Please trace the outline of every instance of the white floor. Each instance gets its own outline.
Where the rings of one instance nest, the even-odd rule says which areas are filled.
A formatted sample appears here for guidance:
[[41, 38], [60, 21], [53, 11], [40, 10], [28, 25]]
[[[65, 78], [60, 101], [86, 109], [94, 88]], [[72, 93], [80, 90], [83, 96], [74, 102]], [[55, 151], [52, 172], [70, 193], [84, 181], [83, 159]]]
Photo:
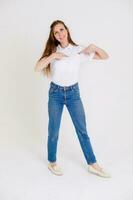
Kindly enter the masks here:
[[[43, 199], [51, 200], [63, 200], [67, 199], [72, 200], [96, 200], [100, 199], [105, 200], [132, 200], [133, 198], [132, 187], [131, 183], [133, 176], [132, 170], [133, 168], [132, 159], [130, 154], [119, 155], [119, 159], [115, 156], [109, 160], [104, 161], [104, 166], [112, 174], [112, 178], [108, 179], [99, 177], [95, 175], [90, 174], [87, 170], [87, 166], [85, 162], [83, 162], [84, 159], [79, 152], [76, 154], [72, 149], [68, 147], [67, 150], [59, 154], [59, 163], [62, 168], [64, 172], [64, 176], [57, 176], [52, 174], [47, 168], [47, 162], [46, 158], [45, 151], [46, 146], [38, 141], [30, 142], [27, 139], [26, 143], [22, 142], [18, 142], [18, 144], [11, 142], [1, 145], [0, 158], [1, 158], [0, 171], [0, 200], [45, 200]], [[79, 153], [79, 157], [77, 157], [78, 153]]]

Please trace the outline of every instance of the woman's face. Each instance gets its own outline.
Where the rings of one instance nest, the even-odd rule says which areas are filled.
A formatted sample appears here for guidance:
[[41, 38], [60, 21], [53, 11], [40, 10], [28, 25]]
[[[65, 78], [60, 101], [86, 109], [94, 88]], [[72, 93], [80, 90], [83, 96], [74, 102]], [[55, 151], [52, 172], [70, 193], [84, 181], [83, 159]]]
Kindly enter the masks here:
[[59, 41], [61, 43], [66, 42], [68, 37], [68, 33], [63, 24], [60, 23], [60, 24], [55, 25], [53, 32], [54, 36], [58, 42]]

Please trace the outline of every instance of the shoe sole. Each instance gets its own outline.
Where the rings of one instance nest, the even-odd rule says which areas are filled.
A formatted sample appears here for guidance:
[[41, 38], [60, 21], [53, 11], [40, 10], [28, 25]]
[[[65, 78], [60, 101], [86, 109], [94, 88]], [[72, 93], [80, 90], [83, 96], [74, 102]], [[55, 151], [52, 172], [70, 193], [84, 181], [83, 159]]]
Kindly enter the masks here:
[[88, 171], [90, 172], [90, 173], [98, 176], [104, 178], [111, 178], [111, 176], [106, 176], [96, 173]]

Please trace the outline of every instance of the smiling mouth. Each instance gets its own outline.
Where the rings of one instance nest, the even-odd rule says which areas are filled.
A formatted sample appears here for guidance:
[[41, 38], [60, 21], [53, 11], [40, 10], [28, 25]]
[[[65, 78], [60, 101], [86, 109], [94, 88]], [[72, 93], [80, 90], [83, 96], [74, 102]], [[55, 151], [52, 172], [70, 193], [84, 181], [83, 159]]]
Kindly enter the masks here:
[[65, 38], [65, 36], [61, 38], [58, 38], [61, 40]]

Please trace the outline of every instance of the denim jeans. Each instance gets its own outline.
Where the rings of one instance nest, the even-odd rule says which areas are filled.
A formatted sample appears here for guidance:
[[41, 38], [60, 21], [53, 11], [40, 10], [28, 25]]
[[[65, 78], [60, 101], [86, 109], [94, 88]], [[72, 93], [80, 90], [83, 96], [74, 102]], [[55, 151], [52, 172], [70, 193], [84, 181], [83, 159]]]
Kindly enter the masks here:
[[80, 95], [80, 91], [78, 82], [70, 86], [62, 86], [58, 85], [51, 81], [50, 84], [49, 92], [48, 107], [48, 114], [49, 118], [48, 127], [48, 139], [47, 143], [48, 157], [48, 161], [52, 162], [56, 162], [57, 144], [58, 143], [59, 131], [61, 119], [64, 104], [67, 108], [71, 117], [73, 123], [84, 155], [86, 160], [87, 164], [91, 164], [96, 162], [96, 160], [92, 147], [89, 136], [88, 137], [86, 126], [86, 121], [84, 109], [82, 101]]

